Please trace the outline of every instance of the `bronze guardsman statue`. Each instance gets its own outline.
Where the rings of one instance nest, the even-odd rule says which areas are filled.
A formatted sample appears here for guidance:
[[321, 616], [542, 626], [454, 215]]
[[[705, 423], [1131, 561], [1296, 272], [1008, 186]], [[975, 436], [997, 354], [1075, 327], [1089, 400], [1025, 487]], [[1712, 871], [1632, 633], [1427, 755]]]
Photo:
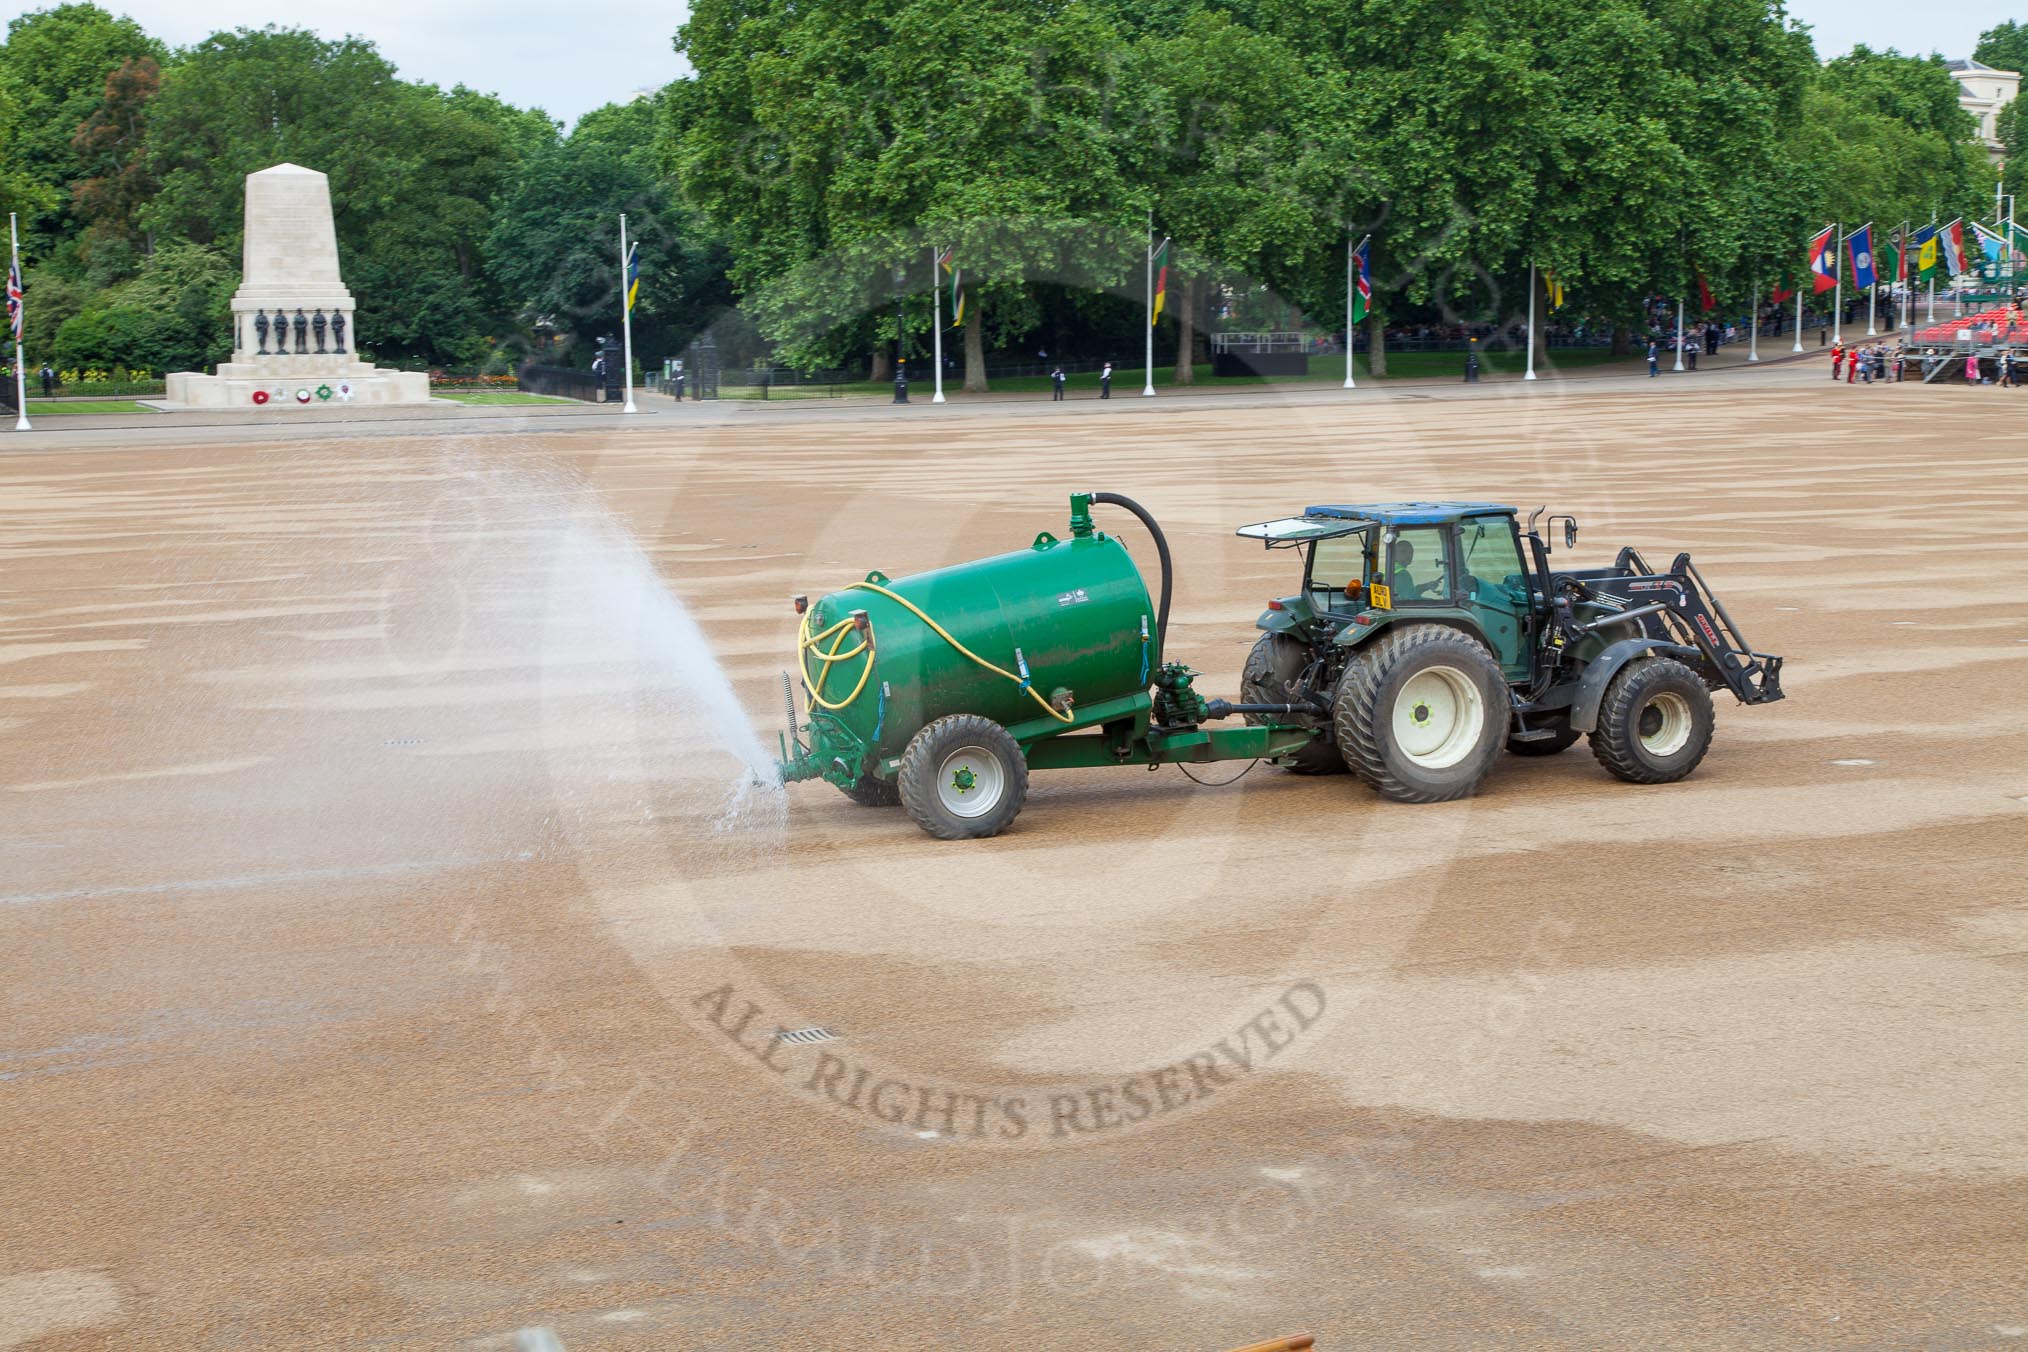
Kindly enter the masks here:
[[312, 317], [311, 324], [316, 343], [315, 352], [320, 355], [326, 353], [325, 339], [327, 326], [327, 320], [324, 312], [320, 307]]
[[257, 355], [268, 355], [267, 345], [270, 328], [270, 321], [264, 308], [256, 311], [254, 325], [259, 341], [259, 350]]
[[294, 317], [295, 350], [297, 354], [307, 354], [307, 320], [300, 306], [296, 311]]
[[334, 311], [332, 322], [335, 352], [342, 354], [346, 352], [345, 337], [347, 322], [343, 310]]

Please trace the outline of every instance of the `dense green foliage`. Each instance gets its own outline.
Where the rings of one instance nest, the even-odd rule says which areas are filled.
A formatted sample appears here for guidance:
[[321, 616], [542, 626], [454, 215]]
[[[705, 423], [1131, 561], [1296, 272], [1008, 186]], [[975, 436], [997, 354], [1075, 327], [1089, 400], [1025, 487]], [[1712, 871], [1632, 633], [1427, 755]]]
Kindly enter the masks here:
[[[30, 291], [29, 340], [35, 351], [64, 366], [181, 369], [222, 360], [229, 348], [229, 298], [237, 282], [246, 174], [288, 160], [329, 175], [344, 276], [357, 301], [362, 348], [382, 360], [502, 369], [550, 323], [564, 340], [617, 324], [616, 215], [622, 209], [652, 247], [643, 307], [672, 315], [696, 314], [723, 297], [722, 269], [699, 220], [655, 170], [653, 113], [647, 104], [599, 109], [568, 139], [547, 116], [460, 86], [449, 90], [403, 80], [369, 42], [277, 28], [219, 33], [173, 53], [129, 21], [73, 2], [15, 19], [0, 50], [0, 206], [22, 213]], [[600, 247], [551, 252], [549, 237], [523, 227], [531, 210], [553, 212]], [[662, 333], [650, 319], [648, 338], [675, 343], [681, 325]], [[625, 185], [611, 179], [615, 156], [629, 166]]]
[[[1099, 0], [1013, 13], [986, 0], [878, 5], [862, 0], [697, 0], [678, 41], [697, 73], [670, 133], [670, 160], [731, 247], [734, 280], [765, 331], [793, 359], [832, 361], [887, 336], [888, 267], [901, 260], [920, 293], [924, 245], [956, 243], [989, 313], [1011, 316], [1010, 329], [1063, 334], [1063, 283], [1135, 298], [1143, 221], [1177, 237], [1182, 296], [1168, 310], [1188, 325], [1205, 295], [1226, 306], [1263, 285], [1329, 322], [1342, 303], [1345, 238], [1373, 233], [1377, 309], [1393, 318], [1500, 323], [1525, 308], [1528, 264], [1553, 268], [1581, 313], [1626, 325], [1651, 297], [1692, 294], [1700, 276], [1728, 306], [1800, 270], [1806, 232], [1824, 221], [1976, 214], [1990, 198], [1993, 177], [1941, 62], [1861, 49], [1820, 68], [1806, 34], [1771, 0]], [[1107, 331], [1087, 303], [1070, 325], [1096, 337]]]
[[[1826, 221], [1894, 223], [1988, 212], [1995, 177], [1941, 60], [1859, 48], [1824, 64], [1776, 0], [1073, 0], [1026, 6], [983, 0], [695, 0], [675, 43], [695, 72], [649, 99], [597, 109], [571, 130], [484, 93], [404, 81], [369, 41], [275, 27], [219, 33], [178, 51], [91, 3], [65, 3], [14, 19], [0, 48], [0, 208], [22, 213], [31, 289], [29, 343], [63, 365], [159, 369], [217, 362], [225, 353], [247, 173], [288, 160], [329, 174], [345, 276], [360, 303], [359, 338], [378, 359], [499, 369], [530, 349], [577, 359], [620, 319], [616, 218], [624, 212], [645, 264], [636, 351], [670, 356], [734, 302], [779, 358], [804, 365], [884, 362], [898, 289], [908, 296], [910, 354], [924, 348], [932, 247], [952, 247], [965, 279], [965, 325], [948, 339], [978, 386], [988, 352], [1139, 358], [1145, 230], [1176, 239], [1161, 343], [1188, 372], [1202, 324], [1337, 326], [1348, 240], [1372, 234], [1376, 316], [1389, 321], [1508, 324], [1524, 310], [1531, 262], [1558, 275], [1574, 315], [1628, 329], [1654, 298], [1694, 295], [1700, 277], [1735, 313], [1761, 286], [1798, 276], [1807, 232]], [[2016, 70], [2028, 63], [2028, 27], [2007, 21], [1985, 33], [1976, 58]], [[2013, 109], [2000, 130], [2018, 154], [2023, 117]]]

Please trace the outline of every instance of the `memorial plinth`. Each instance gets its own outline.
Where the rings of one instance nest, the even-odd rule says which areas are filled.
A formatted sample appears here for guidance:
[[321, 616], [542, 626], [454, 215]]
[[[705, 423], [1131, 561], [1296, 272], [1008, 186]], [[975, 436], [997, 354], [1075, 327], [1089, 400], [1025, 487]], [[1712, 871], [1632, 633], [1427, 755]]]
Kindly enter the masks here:
[[358, 359], [354, 301], [341, 278], [327, 176], [293, 164], [281, 164], [246, 176], [242, 282], [232, 301], [234, 356], [213, 375], [182, 371], [166, 376], [166, 403], [191, 408], [268, 408], [280, 411], [306, 405], [426, 403], [430, 399], [427, 374], [378, 368]]

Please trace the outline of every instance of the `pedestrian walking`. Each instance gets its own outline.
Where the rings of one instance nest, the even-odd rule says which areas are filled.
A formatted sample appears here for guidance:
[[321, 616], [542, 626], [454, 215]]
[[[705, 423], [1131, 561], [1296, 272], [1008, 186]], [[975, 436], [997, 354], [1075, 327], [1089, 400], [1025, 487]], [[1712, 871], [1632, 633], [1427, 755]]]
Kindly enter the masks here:
[[1100, 380], [1101, 390], [1100, 399], [1109, 401], [1113, 374], [1113, 364], [1108, 360], [1103, 366]]
[[1840, 379], [1845, 358], [1845, 352], [1842, 343], [1834, 343], [1831, 348], [1831, 355], [1834, 383]]
[[1998, 361], [1999, 385], [2003, 388], [2015, 388], [2015, 360], [2014, 353], [2010, 350], [2003, 351]]
[[1066, 376], [1060, 365], [1050, 371], [1053, 393], [1053, 401], [1061, 401], [1065, 400]]
[[1693, 372], [1697, 370], [1699, 347], [1696, 340], [1694, 336], [1686, 338], [1684, 345], [1686, 351], [1688, 371]]
[[1658, 373], [1658, 344], [1651, 338], [1647, 348], [1646, 356], [1650, 377], [1654, 378]]
[[1965, 361], [1965, 379], [1968, 385], [1976, 385], [1980, 383], [1979, 361], [1976, 355], [1968, 355]]
[[46, 361], [41, 368], [40, 375], [43, 396], [47, 398], [52, 397], [56, 383], [56, 373]]

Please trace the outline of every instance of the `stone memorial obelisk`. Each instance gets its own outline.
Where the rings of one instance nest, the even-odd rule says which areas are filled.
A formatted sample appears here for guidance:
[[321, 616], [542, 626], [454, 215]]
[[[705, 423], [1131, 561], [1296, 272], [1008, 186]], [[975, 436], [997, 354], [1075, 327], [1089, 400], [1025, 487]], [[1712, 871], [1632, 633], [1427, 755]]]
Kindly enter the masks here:
[[166, 404], [179, 407], [287, 410], [347, 403], [392, 404], [426, 403], [430, 399], [427, 374], [377, 368], [359, 359], [353, 297], [341, 279], [328, 179], [320, 172], [285, 163], [246, 176], [242, 282], [232, 300], [233, 358], [213, 375], [181, 371], [166, 376]]

